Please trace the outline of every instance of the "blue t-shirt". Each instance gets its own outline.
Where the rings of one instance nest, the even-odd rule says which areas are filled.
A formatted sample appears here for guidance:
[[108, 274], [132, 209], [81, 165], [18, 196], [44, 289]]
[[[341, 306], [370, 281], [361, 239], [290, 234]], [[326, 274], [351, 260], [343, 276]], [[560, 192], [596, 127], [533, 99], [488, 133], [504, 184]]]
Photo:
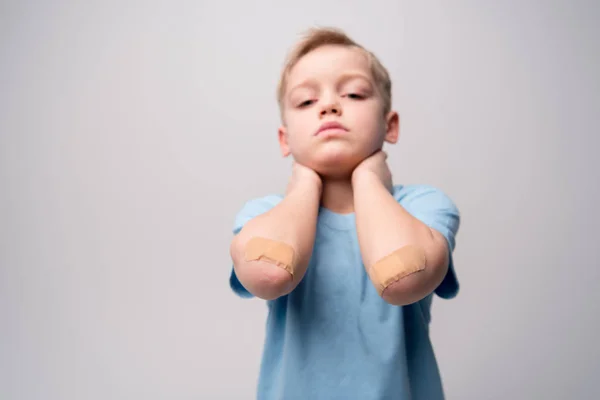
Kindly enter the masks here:
[[[454, 203], [442, 192], [434, 187], [422, 185], [396, 185], [394, 189], [394, 198], [411, 214], [429, 226], [439, 231], [447, 240], [450, 256], [449, 272], [435, 292], [418, 302], [407, 306], [394, 306], [387, 303], [380, 297], [367, 275], [358, 245], [354, 214], [338, 214], [324, 208], [320, 208], [313, 254], [304, 278], [291, 293], [272, 301], [267, 301], [268, 311], [264, 348], [257, 391], [257, 400], [333, 400], [337, 399], [382, 400], [436, 400], [444, 398], [442, 383], [428, 331], [432, 298], [434, 293], [443, 298], [453, 298], [459, 291], [452, 258], [459, 221], [459, 213]], [[236, 216], [234, 233], [238, 233], [247, 221], [273, 208], [283, 198], [277, 194], [250, 200]], [[232, 268], [229, 287], [238, 295], [247, 299], [253, 296], [241, 285]]]

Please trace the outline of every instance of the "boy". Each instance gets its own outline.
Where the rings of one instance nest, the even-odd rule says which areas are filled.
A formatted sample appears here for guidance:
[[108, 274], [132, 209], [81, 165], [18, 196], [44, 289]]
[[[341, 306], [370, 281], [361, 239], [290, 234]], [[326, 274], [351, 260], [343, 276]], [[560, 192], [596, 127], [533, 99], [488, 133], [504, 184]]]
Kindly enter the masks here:
[[257, 396], [259, 400], [330, 399], [373, 399], [434, 400], [443, 398], [442, 384], [428, 332], [432, 297], [453, 298], [459, 290], [452, 259], [460, 213], [448, 196], [433, 187], [417, 185], [393, 185], [382, 147], [384, 143], [397, 143], [400, 117], [391, 108], [391, 85], [388, 73], [375, 56], [337, 29], [313, 29], [296, 47], [290, 55], [282, 74], [278, 92], [282, 124], [278, 134], [282, 156], [293, 156], [293, 170], [284, 196], [272, 195], [248, 201], [237, 215], [230, 249], [233, 265], [229, 286], [241, 297], [257, 297], [267, 301], [269, 314]]

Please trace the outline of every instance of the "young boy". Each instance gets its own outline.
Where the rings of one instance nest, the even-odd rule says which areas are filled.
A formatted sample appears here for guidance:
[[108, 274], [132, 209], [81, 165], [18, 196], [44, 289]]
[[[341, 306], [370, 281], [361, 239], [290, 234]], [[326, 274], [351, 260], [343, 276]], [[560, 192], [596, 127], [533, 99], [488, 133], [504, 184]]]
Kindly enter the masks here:
[[290, 55], [282, 74], [278, 95], [282, 123], [278, 135], [282, 156], [293, 156], [293, 169], [285, 195], [270, 195], [248, 201], [236, 216], [231, 251], [233, 265], [229, 286], [241, 297], [257, 297], [268, 301], [268, 315], [265, 344], [257, 393], [258, 400], [359, 399], [435, 400], [444, 398], [442, 384], [428, 332], [432, 297], [453, 298], [459, 290], [452, 259], [459, 222], [459, 212], [451, 200], [435, 187], [419, 185], [393, 185], [382, 147], [384, 143], [396, 143], [399, 133], [399, 116], [391, 108], [391, 85], [388, 73], [375, 56], [337, 29], [315, 29], [310, 31]]

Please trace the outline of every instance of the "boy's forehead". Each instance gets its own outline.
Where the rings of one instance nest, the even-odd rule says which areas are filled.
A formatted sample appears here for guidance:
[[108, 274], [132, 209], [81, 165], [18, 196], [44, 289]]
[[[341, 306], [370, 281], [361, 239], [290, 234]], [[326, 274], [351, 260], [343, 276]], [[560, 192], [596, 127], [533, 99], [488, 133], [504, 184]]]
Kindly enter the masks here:
[[288, 77], [290, 85], [292, 87], [294, 82], [321, 77], [333, 77], [351, 71], [364, 73], [366, 76], [370, 76], [369, 64], [367, 58], [360, 50], [346, 46], [338, 46], [326, 45], [318, 48], [301, 57], [291, 70]]

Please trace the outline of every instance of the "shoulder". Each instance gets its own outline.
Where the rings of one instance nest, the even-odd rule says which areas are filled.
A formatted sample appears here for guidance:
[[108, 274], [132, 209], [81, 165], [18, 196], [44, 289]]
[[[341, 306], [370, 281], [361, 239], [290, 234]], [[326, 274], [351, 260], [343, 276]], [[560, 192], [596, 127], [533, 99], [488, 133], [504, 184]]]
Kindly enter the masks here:
[[457, 206], [453, 199], [445, 192], [441, 189], [432, 185], [420, 184], [413, 184], [409, 185], [395, 185], [393, 194], [395, 199], [410, 212], [419, 213], [417, 214], [443, 211], [458, 215], [459, 211]]
[[394, 187], [394, 197], [406, 211], [430, 227], [436, 229], [445, 236], [453, 249], [456, 235], [460, 226], [461, 218], [459, 210], [455, 202], [442, 189], [429, 185], [398, 185]]
[[277, 205], [283, 198], [283, 196], [278, 194], [270, 194], [268, 195], [262, 196], [250, 199], [243, 203], [236, 214], [233, 229], [236, 234], [244, 225], [251, 219], [268, 211]]

